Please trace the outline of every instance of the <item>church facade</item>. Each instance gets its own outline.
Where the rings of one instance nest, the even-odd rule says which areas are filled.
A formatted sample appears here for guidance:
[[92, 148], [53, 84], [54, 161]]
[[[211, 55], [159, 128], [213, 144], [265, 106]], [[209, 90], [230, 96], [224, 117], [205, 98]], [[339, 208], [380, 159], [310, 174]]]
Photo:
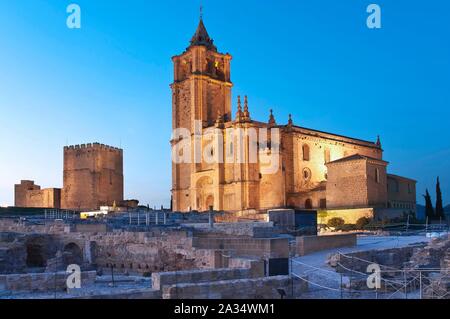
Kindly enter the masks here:
[[[237, 99], [237, 112], [232, 113], [232, 87], [230, 65], [232, 55], [219, 53], [200, 18], [200, 23], [185, 52], [172, 58], [174, 66], [174, 81], [171, 85], [173, 114], [172, 125], [175, 132], [172, 137], [172, 209], [179, 212], [215, 210], [233, 212], [253, 210], [260, 211], [277, 208], [320, 209], [342, 209], [371, 207], [384, 208], [396, 208], [415, 211], [416, 196], [414, 180], [386, 173], [388, 164], [383, 158], [383, 149], [379, 138], [375, 141], [368, 141], [325, 132], [296, 125], [290, 115], [286, 124], [278, 124], [271, 110], [267, 121], [262, 122], [252, 119], [247, 97]], [[212, 161], [197, 159], [197, 154], [207, 153], [218, 160]], [[270, 156], [274, 159], [270, 164], [264, 159]], [[173, 160], [178, 156], [186, 160]], [[230, 131], [240, 133], [229, 135]], [[273, 167], [269, 171], [267, 165]], [[221, 158], [233, 159], [227, 161]]]

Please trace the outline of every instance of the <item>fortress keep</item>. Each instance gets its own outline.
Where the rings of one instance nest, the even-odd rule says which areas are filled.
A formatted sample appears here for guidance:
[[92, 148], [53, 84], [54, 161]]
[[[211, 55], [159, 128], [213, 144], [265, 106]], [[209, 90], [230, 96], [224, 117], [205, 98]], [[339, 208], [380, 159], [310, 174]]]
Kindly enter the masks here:
[[123, 201], [123, 150], [113, 147], [97, 143], [64, 147], [64, 154], [63, 187], [61, 197], [61, 205], [63, 209], [72, 209], [77, 210], [96, 209], [102, 206], [111, 206], [115, 203], [118, 204]]

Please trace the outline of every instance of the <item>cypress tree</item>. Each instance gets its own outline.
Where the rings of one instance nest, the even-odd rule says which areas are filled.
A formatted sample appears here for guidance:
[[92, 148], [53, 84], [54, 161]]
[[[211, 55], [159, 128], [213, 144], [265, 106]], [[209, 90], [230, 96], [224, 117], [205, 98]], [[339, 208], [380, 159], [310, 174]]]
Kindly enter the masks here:
[[436, 191], [436, 208], [435, 213], [436, 219], [445, 219], [445, 217], [442, 200], [442, 195], [440, 187], [439, 177], [437, 178]]
[[427, 194], [423, 195], [425, 199], [425, 216], [428, 217], [428, 221], [430, 221], [435, 218], [434, 214], [434, 211], [432, 203], [430, 193], [429, 195], [428, 189], [426, 189], [426, 193]]

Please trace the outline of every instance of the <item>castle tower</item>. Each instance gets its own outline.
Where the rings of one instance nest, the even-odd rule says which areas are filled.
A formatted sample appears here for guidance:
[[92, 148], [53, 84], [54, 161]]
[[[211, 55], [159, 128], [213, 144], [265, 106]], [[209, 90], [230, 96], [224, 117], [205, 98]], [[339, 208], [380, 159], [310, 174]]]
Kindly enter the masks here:
[[101, 206], [113, 206], [114, 202], [118, 204], [123, 200], [123, 150], [113, 147], [97, 143], [64, 147], [64, 159], [63, 186], [61, 202], [62, 209], [87, 210], [93, 210], [97, 209]]
[[[172, 122], [173, 129], [185, 128], [193, 134], [196, 128], [195, 124], [202, 129], [207, 127], [214, 126], [218, 117], [225, 123], [232, 120], [231, 107], [231, 92], [232, 84], [230, 78], [230, 67], [231, 55], [219, 53], [206, 29], [201, 17], [198, 26], [191, 40], [188, 48], [183, 53], [172, 58], [174, 66], [174, 81], [171, 86], [172, 92]], [[186, 211], [193, 207], [190, 197], [191, 182], [191, 174], [196, 172], [199, 168], [193, 163], [172, 163], [172, 182], [173, 210], [178, 211]]]

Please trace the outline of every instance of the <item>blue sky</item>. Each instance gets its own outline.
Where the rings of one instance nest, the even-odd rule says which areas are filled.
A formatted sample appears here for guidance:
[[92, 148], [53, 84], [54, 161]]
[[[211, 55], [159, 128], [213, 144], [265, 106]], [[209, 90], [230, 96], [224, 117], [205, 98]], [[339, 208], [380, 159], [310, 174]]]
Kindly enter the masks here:
[[[248, 95], [252, 118], [267, 120], [269, 108], [273, 108], [278, 122], [286, 122], [290, 112], [295, 124], [374, 141], [380, 134], [390, 172], [418, 179], [418, 201], [423, 202], [421, 195], [427, 186], [434, 197], [435, 177], [440, 175], [445, 203], [450, 203], [450, 89], [450, 24], [448, 19], [450, 1], [374, 0], [220, 1], [203, 0], [205, 25], [220, 51], [233, 54], [232, 69], [233, 95]], [[13, 204], [13, 184], [22, 179], [33, 179], [43, 187], [62, 187], [62, 150], [64, 145], [97, 142], [124, 147], [125, 196], [152, 205], [169, 204], [171, 176], [170, 164], [171, 96], [169, 86], [173, 78], [171, 58], [185, 49], [198, 23], [200, 1], [102, 0], [0, 0], [0, 204]], [[371, 3], [380, 4], [382, 11], [382, 29], [372, 31], [366, 27], [366, 7]], [[66, 28], [66, 7], [71, 3], [79, 4], [82, 11], [82, 29], [74, 30]]]

